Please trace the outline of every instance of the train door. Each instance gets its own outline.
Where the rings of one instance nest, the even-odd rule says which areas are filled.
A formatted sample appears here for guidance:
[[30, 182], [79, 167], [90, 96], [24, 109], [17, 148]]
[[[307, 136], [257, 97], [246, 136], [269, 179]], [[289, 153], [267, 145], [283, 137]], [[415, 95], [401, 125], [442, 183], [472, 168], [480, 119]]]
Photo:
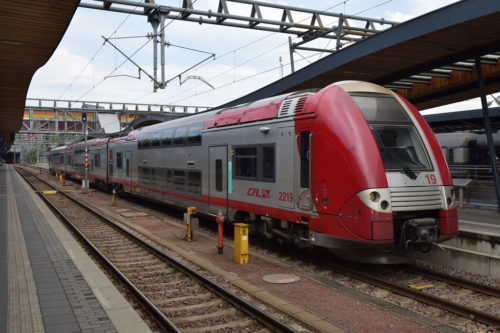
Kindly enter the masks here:
[[214, 214], [217, 214], [220, 209], [224, 215], [227, 214], [228, 200], [228, 176], [227, 145], [217, 146], [209, 147], [209, 206], [209, 211]]
[[297, 150], [295, 147], [295, 127], [285, 127], [283, 128], [279, 128], [276, 153], [277, 169], [276, 167], [277, 192], [278, 206], [285, 208], [294, 208], [295, 169], [295, 153]]
[[125, 187], [126, 185], [127, 189], [130, 189], [131, 183], [131, 170], [132, 154], [130, 151], [126, 151], [125, 154]]

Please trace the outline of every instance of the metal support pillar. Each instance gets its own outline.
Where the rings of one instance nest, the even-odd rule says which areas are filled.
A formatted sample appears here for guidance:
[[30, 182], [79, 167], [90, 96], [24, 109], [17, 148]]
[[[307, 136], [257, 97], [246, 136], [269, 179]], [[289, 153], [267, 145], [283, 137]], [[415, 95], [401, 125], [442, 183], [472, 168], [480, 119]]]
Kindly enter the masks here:
[[154, 17], [149, 17], [149, 20], [153, 28], [153, 55], [154, 77], [154, 92], [156, 92], [158, 88], [157, 80], [158, 62], [157, 56], [158, 52], [158, 28], [159, 22], [156, 16]]
[[160, 23], [161, 53], [161, 77], [160, 88], [165, 88], [165, 46], [166, 48], [165, 39], [165, 31], [164, 33], [165, 25], [165, 15], [161, 14], [160, 17]]
[[497, 210], [500, 210], [500, 185], [496, 162], [496, 157], [494, 145], [493, 141], [491, 120], [487, 103], [486, 98], [485, 86], [484, 79], [483, 71], [482, 70], [480, 57], [476, 56], [475, 59], [476, 69], [478, 77], [481, 101], [486, 133], [491, 163], [492, 169], [492, 173], [495, 186], [497, 203]]
[[290, 58], [291, 70], [292, 73], [296, 72], [295, 71], [294, 65], [293, 48], [292, 39], [289, 35], [288, 39], [289, 43]]

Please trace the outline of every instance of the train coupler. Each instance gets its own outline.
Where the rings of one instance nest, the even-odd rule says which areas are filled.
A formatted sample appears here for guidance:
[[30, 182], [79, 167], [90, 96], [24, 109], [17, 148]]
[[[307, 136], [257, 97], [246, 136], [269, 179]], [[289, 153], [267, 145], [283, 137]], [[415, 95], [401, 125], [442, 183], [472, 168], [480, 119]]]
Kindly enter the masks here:
[[425, 252], [429, 252], [431, 248], [432, 244], [436, 242], [438, 237], [438, 224], [436, 220], [432, 218], [423, 218], [419, 219], [415, 219], [409, 220], [404, 223], [402, 227], [401, 238], [401, 242], [400, 244], [407, 248], [413, 248], [420, 251]]

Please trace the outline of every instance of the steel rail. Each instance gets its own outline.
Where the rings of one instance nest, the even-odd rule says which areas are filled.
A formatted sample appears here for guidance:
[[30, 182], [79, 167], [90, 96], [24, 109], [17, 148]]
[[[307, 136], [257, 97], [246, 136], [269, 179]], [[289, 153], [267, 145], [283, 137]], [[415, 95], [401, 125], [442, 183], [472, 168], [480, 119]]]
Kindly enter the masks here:
[[[130, 233], [127, 230], [99, 212], [92, 209], [65, 192], [59, 192], [64, 196], [97, 217], [101, 219], [116, 230], [132, 240], [142, 247], [146, 249], [159, 258], [178, 269], [187, 275], [201, 282], [202, 284], [213, 292], [226, 300], [234, 306], [251, 316], [267, 327], [281, 332], [294, 333], [298, 332], [260, 309], [252, 304], [247, 302], [194, 270], [185, 265], [176, 259], [166, 254], [152, 245], [148, 244], [137, 236]], [[51, 188], [57, 189], [53, 185], [31, 173], [27, 170], [23, 169], [24, 170]], [[51, 207], [54, 206], [43, 196], [44, 201], [48, 202]], [[156, 308], [148, 299], [144, 296], [150, 304]], [[77, 231], [79, 236], [81, 233]]]
[[434, 279], [456, 285], [460, 287], [468, 289], [494, 297], [499, 298], [500, 300], [500, 288], [485, 285], [472, 281], [447, 274], [430, 270], [426, 268], [420, 267], [413, 265], [403, 265], [403, 268], [415, 274], [424, 275], [429, 278]]
[[455, 303], [433, 295], [423, 293], [414, 289], [396, 283], [390, 282], [384, 279], [353, 269], [336, 265], [333, 268], [333, 269], [352, 278], [374, 285], [378, 287], [390, 290], [396, 293], [422, 302], [432, 306], [437, 307], [479, 322], [489, 325], [500, 326], [500, 317], [495, 316], [473, 308]]
[[[53, 204], [48, 200], [46, 196], [42, 195], [31, 180], [30, 180], [16, 168], [18, 172], [23, 178], [36, 192], [58, 217], [63, 221], [92, 252], [109, 269], [128, 287], [139, 301], [150, 313], [154, 318], [156, 322], [161, 328], [167, 332], [178, 333], [182, 332], [146, 297], [110, 260], [109, 261], [106, 257], [83, 233], [79, 231], [77, 227]], [[25, 169], [21, 169], [44, 183], [48, 186], [55, 189], [56, 188]], [[66, 197], [71, 199], [69, 196], [62, 192], [58, 192]], [[93, 212], [89, 209], [90, 212]]]

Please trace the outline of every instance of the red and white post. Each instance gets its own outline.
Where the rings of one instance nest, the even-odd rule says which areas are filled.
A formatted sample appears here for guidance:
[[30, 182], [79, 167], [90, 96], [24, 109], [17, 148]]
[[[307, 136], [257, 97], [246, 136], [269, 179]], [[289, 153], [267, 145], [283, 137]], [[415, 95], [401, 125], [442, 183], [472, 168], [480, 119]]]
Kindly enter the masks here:
[[218, 215], [216, 218], [217, 223], [218, 235], [217, 244], [218, 254], [223, 254], [223, 246], [224, 248], [223, 239], [223, 228], [224, 216], [221, 214], [223, 213], [219, 211]]

